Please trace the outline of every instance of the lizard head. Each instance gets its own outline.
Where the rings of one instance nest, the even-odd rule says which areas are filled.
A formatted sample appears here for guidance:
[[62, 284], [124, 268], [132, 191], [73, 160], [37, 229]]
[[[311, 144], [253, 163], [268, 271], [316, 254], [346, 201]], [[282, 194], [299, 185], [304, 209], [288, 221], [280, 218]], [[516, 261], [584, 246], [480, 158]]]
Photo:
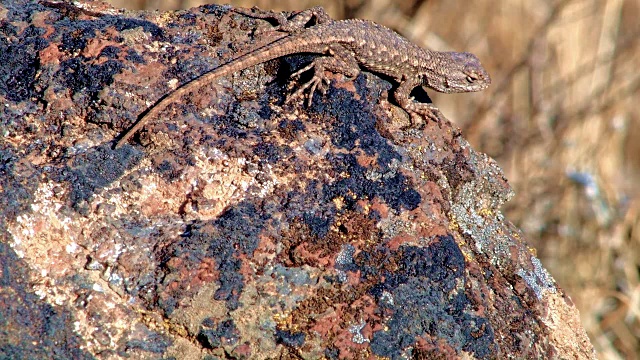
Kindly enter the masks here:
[[437, 52], [435, 60], [436, 65], [430, 71], [426, 71], [423, 76], [423, 85], [443, 93], [470, 92], [480, 91], [487, 88], [491, 83], [490, 76], [481, 64], [478, 58], [473, 54], [465, 52]]

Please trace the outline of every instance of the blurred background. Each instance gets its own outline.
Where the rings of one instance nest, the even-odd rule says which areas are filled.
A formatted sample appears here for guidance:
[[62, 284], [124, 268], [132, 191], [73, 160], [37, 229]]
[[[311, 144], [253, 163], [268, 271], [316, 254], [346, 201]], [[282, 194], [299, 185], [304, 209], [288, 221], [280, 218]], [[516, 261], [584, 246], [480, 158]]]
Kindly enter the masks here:
[[[639, 0], [422, 0], [369, 0], [281, 1], [256, 0], [252, 1], [228, 1], [235, 6], [280, 10], [299, 10], [321, 4], [334, 19], [351, 18], [370, 19], [392, 28], [423, 47], [436, 50], [470, 51], [476, 54], [492, 76], [493, 85], [483, 93], [442, 95], [429, 91], [433, 100], [448, 118], [455, 122], [475, 149], [489, 154], [502, 166], [517, 196], [503, 208], [508, 219], [523, 230], [545, 266], [571, 297], [580, 311], [583, 323], [601, 359], [640, 359], [640, 4]], [[132, 9], [169, 10], [183, 9], [212, 2], [191, 0], [110, 0], [115, 7]]]

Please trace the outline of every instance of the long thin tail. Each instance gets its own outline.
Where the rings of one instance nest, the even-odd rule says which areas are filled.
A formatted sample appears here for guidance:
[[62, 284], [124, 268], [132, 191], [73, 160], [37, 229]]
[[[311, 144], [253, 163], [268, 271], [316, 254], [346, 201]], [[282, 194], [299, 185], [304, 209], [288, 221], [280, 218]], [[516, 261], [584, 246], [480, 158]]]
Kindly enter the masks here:
[[287, 46], [286, 42], [292, 42], [290, 36], [285, 36], [246, 54], [242, 55], [227, 62], [210, 71], [195, 78], [182, 85], [172, 92], [164, 95], [140, 115], [139, 120], [128, 130], [124, 134], [117, 142], [114, 148], [116, 149], [122, 146], [125, 142], [145, 125], [149, 120], [154, 118], [169, 105], [194, 89], [202, 86], [210, 82], [219, 77], [223, 77], [252, 66], [300, 51], [295, 49], [295, 46]]

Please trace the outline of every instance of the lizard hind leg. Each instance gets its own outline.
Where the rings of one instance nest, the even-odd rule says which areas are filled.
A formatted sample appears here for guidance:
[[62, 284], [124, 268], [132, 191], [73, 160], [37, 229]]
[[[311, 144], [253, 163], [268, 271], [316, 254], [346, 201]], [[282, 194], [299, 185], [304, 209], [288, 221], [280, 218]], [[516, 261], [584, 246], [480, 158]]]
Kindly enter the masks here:
[[305, 83], [284, 101], [287, 103], [293, 99], [302, 96], [305, 90], [310, 88], [307, 100], [307, 106], [311, 105], [314, 93], [317, 89], [324, 95], [328, 88], [329, 80], [324, 71], [329, 71], [335, 73], [341, 73], [350, 79], [354, 79], [359, 74], [360, 70], [358, 63], [354, 55], [346, 48], [338, 44], [331, 44], [328, 49], [331, 56], [317, 57], [310, 64], [292, 74], [291, 78], [297, 78], [303, 73], [313, 68], [314, 72], [312, 79]]
[[251, 10], [240, 8], [236, 8], [231, 11], [253, 18], [273, 20], [277, 25], [273, 30], [283, 32], [292, 33], [301, 31], [308, 27], [307, 25], [311, 22], [315, 25], [325, 24], [333, 21], [321, 6], [317, 6], [294, 13], [290, 17], [286, 17], [284, 13], [271, 11], [263, 11], [256, 7], [252, 8]]
[[285, 22], [279, 23], [279, 30], [287, 32], [293, 32], [308, 28], [308, 24], [313, 20], [313, 25], [319, 25], [328, 23], [333, 21], [321, 6], [317, 6], [299, 12], [294, 14], [289, 18]]

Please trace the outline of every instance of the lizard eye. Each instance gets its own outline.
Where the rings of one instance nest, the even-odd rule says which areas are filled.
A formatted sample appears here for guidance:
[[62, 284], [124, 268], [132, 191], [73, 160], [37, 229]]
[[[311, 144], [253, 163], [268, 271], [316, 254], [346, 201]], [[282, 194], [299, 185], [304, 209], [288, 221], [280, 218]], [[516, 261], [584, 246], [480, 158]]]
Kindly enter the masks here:
[[469, 83], [473, 83], [475, 80], [473, 77], [469, 76], [467, 76], [466, 79]]

